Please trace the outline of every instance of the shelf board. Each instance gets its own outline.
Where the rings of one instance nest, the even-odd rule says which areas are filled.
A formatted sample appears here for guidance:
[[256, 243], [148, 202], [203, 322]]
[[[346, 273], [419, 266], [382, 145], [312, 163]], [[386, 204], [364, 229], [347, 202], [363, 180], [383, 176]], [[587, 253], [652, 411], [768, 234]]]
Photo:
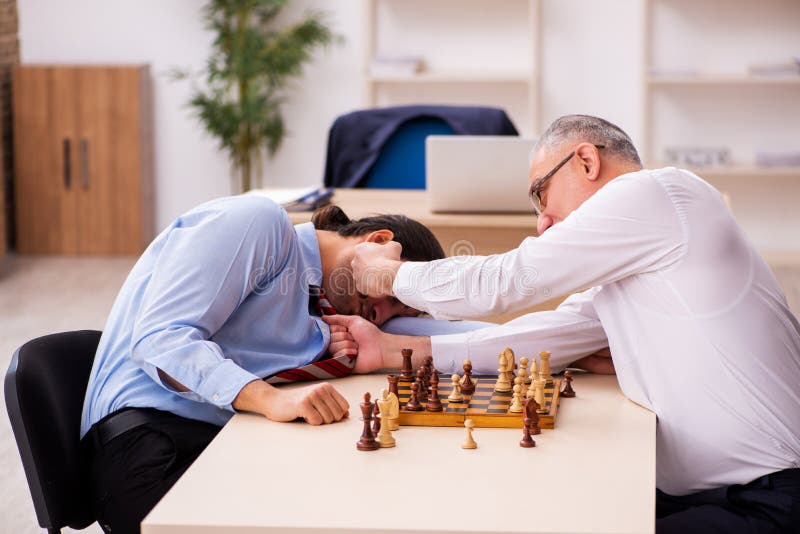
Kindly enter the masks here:
[[[772, 167], [758, 166], [750, 164], [734, 164], [727, 166], [699, 167], [682, 167], [696, 174], [702, 178], [727, 177], [800, 177], [800, 166], [778, 166]], [[657, 162], [647, 168], [659, 168], [667, 166], [678, 166], [669, 164]]]
[[800, 75], [753, 76], [753, 75], [720, 74], [704, 73], [706, 74], [688, 75], [649, 75], [646, 79], [647, 83], [652, 86], [691, 86], [714, 85], [800, 85]]
[[433, 72], [422, 72], [412, 75], [375, 75], [367, 74], [367, 81], [374, 83], [395, 83], [418, 84], [429, 83], [522, 83], [527, 84], [533, 82], [533, 75], [528, 72]]

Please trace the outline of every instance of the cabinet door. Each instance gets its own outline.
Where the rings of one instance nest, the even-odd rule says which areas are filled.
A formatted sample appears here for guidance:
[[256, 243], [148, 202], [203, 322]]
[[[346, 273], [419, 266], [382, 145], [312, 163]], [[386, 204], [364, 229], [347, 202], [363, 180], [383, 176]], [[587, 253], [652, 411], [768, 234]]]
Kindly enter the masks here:
[[25, 66], [15, 68], [13, 83], [15, 171], [15, 204], [18, 249], [20, 253], [77, 253], [76, 146], [77, 118], [74, 104], [77, 90], [77, 70], [69, 67], [43, 67]]
[[137, 254], [142, 252], [142, 192], [143, 172], [142, 165], [140, 76], [143, 69], [136, 67], [87, 67], [80, 70], [78, 108], [80, 129], [77, 149], [78, 159], [78, 181], [80, 185], [78, 207], [81, 218], [78, 233], [78, 247], [81, 254]]

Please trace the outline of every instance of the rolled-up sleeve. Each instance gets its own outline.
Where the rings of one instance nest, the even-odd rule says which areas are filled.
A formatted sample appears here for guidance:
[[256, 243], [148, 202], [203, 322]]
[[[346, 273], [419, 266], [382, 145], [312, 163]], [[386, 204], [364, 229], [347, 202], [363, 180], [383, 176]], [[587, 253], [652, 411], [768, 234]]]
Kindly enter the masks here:
[[[282, 209], [266, 199], [253, 197], [237, 200], [224, 209], [195, 210], [178, 220], [165, 237], [156, 243], [162, 247], [136, 317], [132, 339], [131, 357], [150, 377], [165, 388], [182, 397], [232, 410], [231, 403], [247, 383], [260, 378], [242, 368], [224, 354], [212, 337], [258, 284], [270, 279], [286, 261], [285, 241], [294, 237], [291, 225]], [[159, 369], [187, 388], [188, 392], [176, 392], [158, 376]]]

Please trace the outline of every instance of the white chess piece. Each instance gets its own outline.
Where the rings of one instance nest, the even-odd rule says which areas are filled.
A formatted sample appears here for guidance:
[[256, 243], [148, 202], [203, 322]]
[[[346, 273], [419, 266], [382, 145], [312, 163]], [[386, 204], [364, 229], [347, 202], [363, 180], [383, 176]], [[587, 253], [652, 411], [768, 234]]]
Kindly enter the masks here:
[[466, 429], [466, 439], [464, 443], [462, 443], [461, 448], [466, 449], [477, 449], [477, 444], [472, 435], [472, 430], [474, 427], [474, 423], [471, 419], [467, 419], [463, 422]]
[[387, 448], [396, 446], [396, 441], [392, 434], [391, 434], [389, 421], [391, 408], [391, 401], [388, 389], [384, 388], [381, 392], [381, 398], [377, 400], [381, 419], [381, 425], [376, 439], [381, 447]]
[[452, 386], [452, 390], [450, 394], [447, 398], [450, 403], [461, 403], [464, 399], [461, 391], [460, 378], [458, 374], [453, 374], [451, 377]]

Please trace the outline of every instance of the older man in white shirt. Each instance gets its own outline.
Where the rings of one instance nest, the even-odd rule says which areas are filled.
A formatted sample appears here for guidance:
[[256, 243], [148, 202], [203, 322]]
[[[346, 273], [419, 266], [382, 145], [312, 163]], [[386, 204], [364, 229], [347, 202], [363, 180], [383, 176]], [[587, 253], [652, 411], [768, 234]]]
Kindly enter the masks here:
[[554, 369], [580, 360], [590, 368], [604, 370], [602, 360], [590, 355], [608, 345], [622, 391], [631, 399], [657, 413], [657, 533], [681, 532], [800, 532], [800, 327], [772, 273], [734, 220], [719, 192], [689, 171], [672, 168], [644, 170], [630, 138], [617, 126], [596, 117], [575, 115], [560, 118], [551, 125], [535, 146], [530, 175], [530, 195], [538, 220], [539, 238], [528, 238], [516, 249], [500, 255], [451, 258], [430, 262], [399, 262], [399, 245], [359, 245], [353, 264], [359, 291], [372, 296], [393, 295], [410, 307], [426, 311], [438, 318], [467, 318], [520, 310], [553, 297], [589, 288], [568, 298], [557, 310], [528, 315], [502, 325], [454, 335], [413, 337], [384, 334], [358, 317], [334, 317], [329, 321], [349, 327], [362, 353], [379, 353], [386, 366], [396, 366], [401, 345], [416, 348], [420, 354], [432, 353], [437, 368], [449, 373], [465, 353], [479, 369], [490, 370], [499, 351], [507, 344], [527, 353], [546, 347], [552, 351]]

